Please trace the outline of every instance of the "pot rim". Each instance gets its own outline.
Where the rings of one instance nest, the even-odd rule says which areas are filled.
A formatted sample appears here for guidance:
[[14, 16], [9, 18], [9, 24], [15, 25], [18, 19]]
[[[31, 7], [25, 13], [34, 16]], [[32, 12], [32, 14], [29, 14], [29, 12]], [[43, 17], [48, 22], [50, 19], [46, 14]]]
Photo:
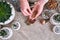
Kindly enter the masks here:
[[56, 13], [52, 15], [50, 19], [50, 23], [54, 25], [60, 25], [60, 21], [59, 23], [55, 20], [53, 18], [54, 16], [59, 14], [60, 13]]
[[60, 27], [59, 25], [55, 25], [57, 26], [54, 26], [53, 31], [55, 34], [60, 34], [60, 33], [55, 32], [56, 27]]

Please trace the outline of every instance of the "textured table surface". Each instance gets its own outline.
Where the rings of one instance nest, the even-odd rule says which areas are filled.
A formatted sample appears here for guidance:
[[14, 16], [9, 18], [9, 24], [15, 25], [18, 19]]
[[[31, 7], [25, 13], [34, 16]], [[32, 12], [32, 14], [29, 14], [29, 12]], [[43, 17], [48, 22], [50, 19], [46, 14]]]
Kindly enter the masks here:
[[45, 25], [41, 25], [39, 22], [39, 20], [37, 20], [34, 24], [30, 25], [26, 25], [25, 20], [26, 22], [26, 17], [23, 16], [22, 13], [18, 12], [16, 12], [15, 20], [17, 20], [18, 18], [18, 20], [21, 24], [21, 29], [17, 31], [13, 30], [13, 36], [9, 39], [7, 40], [60, 40], [60, 35], [57, 35], [53, 33], [51, 29], [54, 27], [52, 26], [51, 25], [48, 21]]
[[53, 33], [51, 29], [54, 27], [52, 26], [51, 25], [49, 22], [44, 25], [41, 25], [38, 20], [33, 24], [28, 26], [27, 24], [26, 26], [25, 20], [26, 22], [25, 18], [26, 19], [21, 13], [17, 12], [16, 13], [16, 18], [15, 19], [21, 18], [19, 20], [19, 21], [21, 24], [21, 29], [17, 31], [13, 31], [14, 33], [12, 37], [10, 37], [12, 38], [8, 40], [60, 40], [60, 35], [57, 35]]

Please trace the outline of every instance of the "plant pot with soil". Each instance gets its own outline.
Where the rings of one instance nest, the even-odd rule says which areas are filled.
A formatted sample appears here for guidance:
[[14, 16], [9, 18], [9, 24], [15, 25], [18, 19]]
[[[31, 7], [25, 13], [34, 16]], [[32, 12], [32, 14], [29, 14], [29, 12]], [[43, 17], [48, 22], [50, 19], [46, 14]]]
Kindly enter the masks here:
[[50, 19], [51, 24], [56, 25], [60, 25], [60, 14], [58, 13], [56, 13], [52, 15]]
[[15, 15], [15, 10], [13, 6], [13, 5], [8, 2], [4, 1], [0, 1], [0, 25], [4, 25], [8, 24], [14, 19]]
[[0, 32], [0, 38], [3, 39], [7, 39], [11, 38], [13, 34], [12, 29], [8, 28], [9, 27], [5, 27], [1, 29]]

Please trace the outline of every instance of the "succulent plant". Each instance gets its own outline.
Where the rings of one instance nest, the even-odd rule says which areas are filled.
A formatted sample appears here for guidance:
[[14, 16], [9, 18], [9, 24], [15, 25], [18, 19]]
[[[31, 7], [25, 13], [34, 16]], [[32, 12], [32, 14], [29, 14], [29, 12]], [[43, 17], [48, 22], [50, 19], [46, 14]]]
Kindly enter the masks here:
[[60, 21], [60, 14], [54, 16], [54, 20], [58, 21], [59, 23]]
[[4, 37], [5, 35], [6, 37], [7, 33], [5, 30], [1, 30], [0, 32], [0, 36]]
[[4, 22], [3, 23], [8, 20], [11, 15], [11, 8], [9, 4], [7, 4], [6, 0], [5, 2], [1, 1], [0, 2], [0, 22]]

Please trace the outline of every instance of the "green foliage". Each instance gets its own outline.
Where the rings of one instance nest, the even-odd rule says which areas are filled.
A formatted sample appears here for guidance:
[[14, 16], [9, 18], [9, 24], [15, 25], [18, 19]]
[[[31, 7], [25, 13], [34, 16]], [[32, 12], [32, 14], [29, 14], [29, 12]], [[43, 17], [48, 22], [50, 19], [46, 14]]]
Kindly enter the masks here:
[[7, 32], [5, 30], [1, 30], [0, 32], [0, 36], [4, 36], [3, 37], [7, 35]]
[[11, 15], [11, 9], [9, 4], [6, 3], [8, 2], [5, 2], [1, 1], [0, 4], [0, 22], [4, 22], [3, 23], [8, 20]]
[[60, 14], [56, 15], [55, 14], [54, 18], [56, 21], [60, 22]]

